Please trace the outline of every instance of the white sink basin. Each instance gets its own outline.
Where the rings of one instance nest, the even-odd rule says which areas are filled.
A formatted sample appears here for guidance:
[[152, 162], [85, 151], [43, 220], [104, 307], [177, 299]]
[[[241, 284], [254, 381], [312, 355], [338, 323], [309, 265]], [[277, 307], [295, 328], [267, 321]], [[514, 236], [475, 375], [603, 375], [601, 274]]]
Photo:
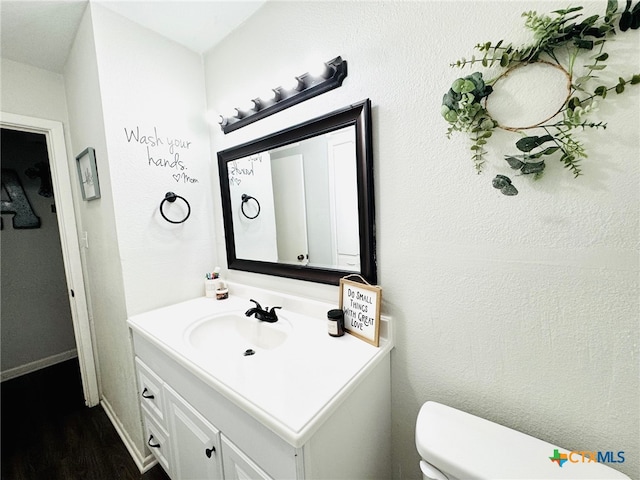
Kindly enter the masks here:
[[292, 331], [291, 322], [279, 315], [279, 320], [274, 323], [263, 322], [251, 317], [247, 317], [241, 312], [219, 314], [208, 317], [194, 323], [185, 333], [185, 340], [192, 347], [203, 352], [217, 353], [244, 354], [250, 355], [257, 350], [272, 350], [278, 348], [286, 342]]

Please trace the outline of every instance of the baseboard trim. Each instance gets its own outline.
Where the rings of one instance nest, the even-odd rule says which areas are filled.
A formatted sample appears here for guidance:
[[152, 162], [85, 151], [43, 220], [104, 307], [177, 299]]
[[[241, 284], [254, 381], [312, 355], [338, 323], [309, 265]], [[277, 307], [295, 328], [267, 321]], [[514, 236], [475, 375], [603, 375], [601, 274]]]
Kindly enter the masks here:
[[135, 446], [132, 440], [124, 428], [122, 424], [118, 419], [108, 401], [103, 397], [100, 402], [100, 403], [108, 417], [135, 463], [141, 473], [145, 473], [146, 472], [158, 463], [154, 456], [150, 454], [144, 457]]
[[0, 373], [0, 381], [8, 380], [31, 373], [36, 371], [62, 362], [77, 357], [77, 349], [74, 349], [54, 355], [20, 366], [9, 369]]

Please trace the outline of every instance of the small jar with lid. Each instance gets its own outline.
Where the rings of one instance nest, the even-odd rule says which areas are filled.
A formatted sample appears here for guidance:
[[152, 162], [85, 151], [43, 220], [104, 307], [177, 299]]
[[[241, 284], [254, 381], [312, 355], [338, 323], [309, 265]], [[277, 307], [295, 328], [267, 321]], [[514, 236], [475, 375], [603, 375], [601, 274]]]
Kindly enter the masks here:
[[343, 310], [339, 309], [332, 309], [327, 312], [328, 330], [329, 335], [335, 337], [340, 337], [344, 335], [344, 314]]

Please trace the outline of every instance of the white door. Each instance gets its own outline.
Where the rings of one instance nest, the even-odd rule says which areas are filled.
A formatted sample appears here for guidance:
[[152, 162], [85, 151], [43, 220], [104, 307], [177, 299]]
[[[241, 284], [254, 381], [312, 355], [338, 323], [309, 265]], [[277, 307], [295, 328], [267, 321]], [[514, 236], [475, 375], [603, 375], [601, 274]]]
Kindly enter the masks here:
[[303, 160], [303, 156], [299, 154], [278, 158], [271, 158], [271, 167], [276, 225], [276, 233], [278, 253], [278, 262], [292, 264], [306, 265], [308, 260], [307, 222], [305, 198]]
[[13, 114], [0, 111], [0, 125], [4, 128], [42, 134], [46, 137], [54, 193], [56, 198], [56, 210], [66, 278], [75, 338], [76, 342], [85, 402], [90, 407], [99, 404], [99, 393], [89, 316], [78, 236], [72, 190], [72, 184], [62, 122], [60, 122]]
[[351, 271], [360, 271], [360, 243], [357, 174], [355, 136], [355, 129], [351, 127], [332, 133], [328, 138], [329, 179], [331, 191], [330, 205], [335, 246], [334, 259], [339, 269]]

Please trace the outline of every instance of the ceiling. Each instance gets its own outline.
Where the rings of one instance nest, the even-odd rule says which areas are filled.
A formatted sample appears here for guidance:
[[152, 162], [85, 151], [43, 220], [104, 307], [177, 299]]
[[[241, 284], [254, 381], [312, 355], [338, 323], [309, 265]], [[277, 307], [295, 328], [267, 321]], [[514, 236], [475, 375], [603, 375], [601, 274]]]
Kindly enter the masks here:
[[[89, 0], [0, 0], [0, 21], [1, 57], [60, 73], [62, 72], [81, 19]], [[198, 53], [206, 52], [241, 24], [261, 7], [266, 0], [196, 0], [192, 1], [170, 0], [100, 0], [95, 2]]]

